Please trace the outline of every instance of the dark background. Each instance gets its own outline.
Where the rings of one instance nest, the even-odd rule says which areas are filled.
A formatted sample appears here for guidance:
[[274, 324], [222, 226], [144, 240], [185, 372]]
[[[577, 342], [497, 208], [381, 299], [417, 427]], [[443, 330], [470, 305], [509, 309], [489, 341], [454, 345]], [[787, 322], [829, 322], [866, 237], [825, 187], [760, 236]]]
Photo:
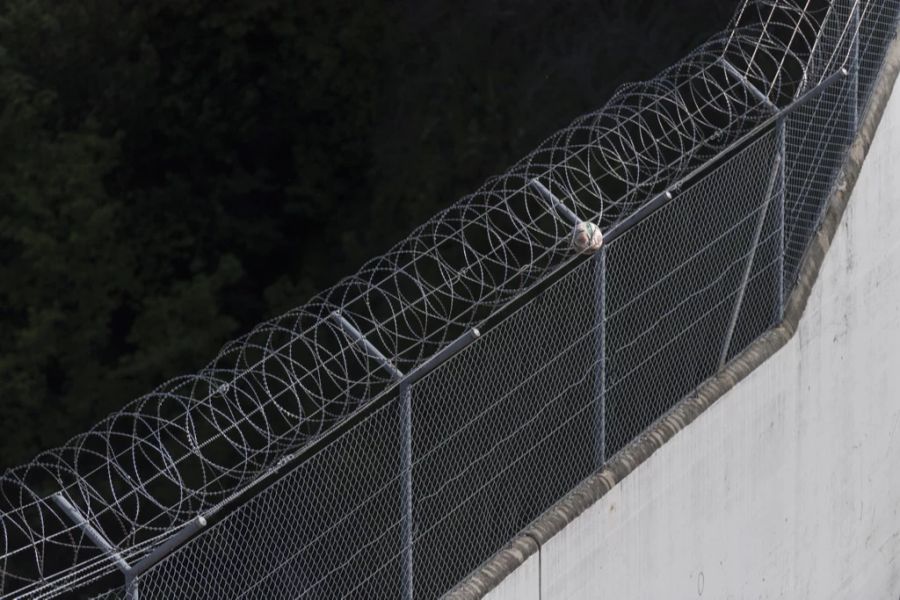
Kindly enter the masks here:
[[578, 115], [600, 107], [620, 83], [650, 77], [726, 25], [737, 3], [719, 0], [242, 0], [0, 0], [0, 467], [11, 466], [86, 429], [104, 415], [177, 374], [201, 369], [224, 341], [302, 302], [399, 240], [418, 223], [499, 172]]

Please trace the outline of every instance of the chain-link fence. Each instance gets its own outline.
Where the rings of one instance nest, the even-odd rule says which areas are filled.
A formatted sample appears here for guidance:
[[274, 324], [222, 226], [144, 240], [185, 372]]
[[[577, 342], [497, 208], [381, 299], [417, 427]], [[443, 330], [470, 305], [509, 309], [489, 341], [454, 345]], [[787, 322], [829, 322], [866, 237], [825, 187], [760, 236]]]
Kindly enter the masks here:
[[[900, 0], [823, 1], [745, 0], [728, 30], [651, 82], [624, 87], [604, 110], [578, 120], [505, 174], [432, 221], [393, 251], [301, 310], [265, 324], [228, 347], [201, 375], [171, 382], [68, 445], [0, 478], [0, 597], [51, 597], [70, 590], [109, 590], [97, 598], [212, 598], [439, 597], [781, 318], [785, 303], [897, 26]], [[598, 251], [595, 223], [606, 229]]]
[[[451, 587], [721, 365], [735, 331], [751, 339], [777, 319], [780, 278], [774, 275], [781, 255], [770, 249], [781, 241], [778, 131], [770, 127], [715, 169], [610, 242], [593, 257], [583, 259], [471, 343], [279, 481], [139, 578], [142, 598], [236, 598], [401, 597], [410, 589], [415, 597], [434, 598]], [[761, 328], [754, 333], [734, 317], [745, 313], [742, 292], [754, 286], [767, 289], [766, 319], [745, 319]], [[405, 463], [402, 448], [407, 426], [411, 453]], [[406, 488], [412, 504], [403, 506]], [[190, 572], [201, 567], [200, 581]]]
[[[579, 261], [473, 343], [410, 386], [408, 399], [401, 394], [395, 402], [410, 402], [409, 416], [393, 402], [372, 417], [380, 434], [340, 438], [345, 453], [390, 452], [395, 459], [370, 470], [362, 456], [344, 466], [351, 492], [355, 468], [369, 471], [368, 489], [378, 490], [365, 498], [364, 523], [332, 525], [323, 544], [320, 527], [293, 533], [292, 544], [280, 543], [279, 565], [267, 564], [268, 579], [254, 574], [260, 559], [241, 559], [236, 586], [204, 597], [258, 597], [409, 596], [432, 598], [446, 591], [709, 376], [780, 319], [783, 304], [857, 124], [883, 52], [893, 34], [896, 7], [878, 6], [878, 13], [834, 5], [824, 22], [823, 37], [815, 51], [819, 72], [811, 70], [804, 90], [816, 93], [792, 111], [772, 110], [777, 119], [723, 157], [706, 175], [678, 190], [655, 210], [609, 241], [599, 253]], [[190, 546], [167, 560], [166, 571], [144, 577], [153, 582], [190, 581], [183, 576], [195, 565], [210, 565], [212, 574], [220, 562], [213, 554], [198, 561]], [[243, 515], [203, 535], [205, 546], [213, 538], [247, 530]], [[844, 64], [835, 58], [850, 54], [850, 46], [867, 65], [829, 80]], [[306, 498], [330, 497], [331, 487], [305, 476]], [[272, 539], [282, 530], [280, 512], [273, 510], [254, 522], [272, 527]], [[410, 419], [411, 458], [401, 463], [404, 419]], [[845, 35], [853, 13], [864, 16], [858, 37]], [[262, 580], [267, 593], [254, 596], [245, 582]], [[287, 567], [292, 573], [272, 588], [267, 582]], [[404, 507], [404, 481], [408, 479], [411, 507]], [[344, 518], [355, 521], [359, 514], [346, 510]], [[275, 493], [280, 502], [297, 494]], [[306, 576], [324, 571], [323, 575], [307, 583]], [[196, 584], [180, 589], [196, 594]], [[253, 538], [239, 533], [236, 543]]]

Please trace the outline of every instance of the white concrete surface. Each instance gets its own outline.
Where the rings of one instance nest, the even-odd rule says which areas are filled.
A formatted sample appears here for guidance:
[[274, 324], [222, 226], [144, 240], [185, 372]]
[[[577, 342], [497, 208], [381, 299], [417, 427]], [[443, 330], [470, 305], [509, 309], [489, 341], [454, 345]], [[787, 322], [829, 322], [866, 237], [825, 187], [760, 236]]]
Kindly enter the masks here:
[[540, 555], [536, 554], [531, 556], [517, 569], [500, 583], [487, 597], [491, 598], [526, 600], [540, 600], [541, 596], [540, 585]]
[[541, 552], [490, 594], [493, 599], [534, 598], [537, 585], [543, 600], [560, 598], [647, 599], [900, 599], [900, 94], [893, 94], [794, 339], [542, 548]]

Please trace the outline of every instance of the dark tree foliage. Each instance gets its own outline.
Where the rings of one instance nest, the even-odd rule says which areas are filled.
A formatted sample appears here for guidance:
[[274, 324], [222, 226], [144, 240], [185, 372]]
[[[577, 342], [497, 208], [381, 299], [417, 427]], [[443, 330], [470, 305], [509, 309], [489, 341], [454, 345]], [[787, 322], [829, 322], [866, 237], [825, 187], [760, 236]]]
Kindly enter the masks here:
[[619, 83], [651, 76], [726, 24], [734, 5], [720, 0], [643, 1], [639, 0], [252, 0], [5, 0], [0, 6], [0, 458], [0, 466], [11, 466], [84, 430], [108, 412], [175, 375], [203, 367], [224, 341], [263, 319], [297, 305], [394, 243], [415, 225], [503, 169], [573, 117], [601, 106]]

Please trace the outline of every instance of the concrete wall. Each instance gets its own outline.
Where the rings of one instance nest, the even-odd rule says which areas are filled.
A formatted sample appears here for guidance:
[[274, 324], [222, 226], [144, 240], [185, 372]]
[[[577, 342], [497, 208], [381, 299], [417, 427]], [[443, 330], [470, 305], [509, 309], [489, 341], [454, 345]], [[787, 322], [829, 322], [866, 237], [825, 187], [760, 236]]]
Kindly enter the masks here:
[[894, 94], [887, 106], [838, 231], [824, 263], [795, 336], [785, 346], [554, 537], [488, 595], [495, 600], [511, 598], [713, 599], [900, 599], [900, 94]]

